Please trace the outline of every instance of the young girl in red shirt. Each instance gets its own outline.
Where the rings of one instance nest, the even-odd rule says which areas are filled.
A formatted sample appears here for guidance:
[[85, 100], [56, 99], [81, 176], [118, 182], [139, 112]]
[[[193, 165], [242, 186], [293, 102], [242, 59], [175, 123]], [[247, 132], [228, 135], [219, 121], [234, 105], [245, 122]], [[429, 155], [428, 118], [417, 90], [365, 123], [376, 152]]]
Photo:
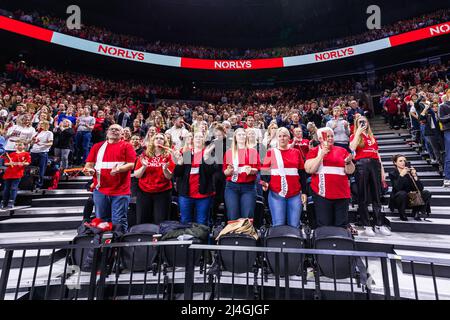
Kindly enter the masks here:
[[1, 208], [4, 209], [12, 209], [14, 205], [17, 194], [18, 188], [20, 181], [24, 174], [25, 167], [29, 165], [31, 161], [31, 157], [29, 153], [25, 151], [25, 143], [19, 139], [15, 144], [16, 151], [5, 155], [5, 163], [4, 163], [7, 168], [5, 172], [3, 177], [4, 181], [4, 185], [3, 198]]

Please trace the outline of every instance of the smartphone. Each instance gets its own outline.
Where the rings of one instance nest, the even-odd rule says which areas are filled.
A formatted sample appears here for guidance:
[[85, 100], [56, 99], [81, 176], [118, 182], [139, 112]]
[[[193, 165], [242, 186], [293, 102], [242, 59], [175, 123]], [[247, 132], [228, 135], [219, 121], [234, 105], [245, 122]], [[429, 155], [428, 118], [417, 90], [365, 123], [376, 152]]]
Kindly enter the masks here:
[[328, 137], [327, 132], [322, 132], [322, 137], [323, 141], [325, 144], [326, 146], [327, 144], [327, 139]]
[[365, 127], [366, 126], [366, 122], [367, 121], [364, 120], [360, 121], [360, 123], [361, 127]]
[[405, 167], [410, 168], [411, 167], [411, 163], [408, 161], [405, 162]]

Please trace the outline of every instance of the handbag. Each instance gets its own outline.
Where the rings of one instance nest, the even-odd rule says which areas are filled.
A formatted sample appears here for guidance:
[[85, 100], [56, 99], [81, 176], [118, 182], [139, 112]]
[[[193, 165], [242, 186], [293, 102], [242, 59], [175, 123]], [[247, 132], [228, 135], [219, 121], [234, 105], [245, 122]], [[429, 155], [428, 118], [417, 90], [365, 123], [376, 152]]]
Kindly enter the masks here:
[[413, 177], [412, 177], [410, 173], [409, 175], [417, 191], [412, 191], [408, 193], [408, 202], [410, 207], [415, 207], [424, 206], [425, 204], [420, 191], [417, 186]]

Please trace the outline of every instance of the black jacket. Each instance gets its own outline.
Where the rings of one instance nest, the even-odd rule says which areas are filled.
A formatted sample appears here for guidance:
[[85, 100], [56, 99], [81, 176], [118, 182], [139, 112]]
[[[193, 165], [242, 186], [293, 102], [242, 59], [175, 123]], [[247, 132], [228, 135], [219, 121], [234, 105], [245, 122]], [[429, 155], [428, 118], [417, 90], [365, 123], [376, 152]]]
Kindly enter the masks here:
[[[399, 172], [398, 169], [394, 169], [393, 171], [389, 172], [389, 177], [392, 187], [392, 191], [390, 195], [390, 207], [391, 205], [394, 195], [400, 191], [404, 191], [408, 193], [412, 191], [417, 191], [417, 190], [414, 185], [413, 181], [410, 175], [406, 175], [403, 177], [401, 177]], [[416, 180], [415, 182], [419, 190], [423, 192], [424, 188], [419, 178], [417, 182]]]
[[[176, 165], [174, 172], [174, 176], [176, 179], [176, 188], [179, 195], [187, 197], [189, 196], [189, 183], [191, 168], [192, 158], [192, 153], [189, 151], [183, 153], [184, 165]], [[199, 168], [200, 182], [199, 190], [200, 194], [208, 194], [215, 191], [213, 181], [213, 175], [217, 168], [215, 161], [211, 164], [205, 162], [203, 158]]]
[[71, 128], [67, 128], [69, 129], [62, 130], [58, 127], [56, 131], [54, 134], [54, 139], [55, 141], [54, 146], [55, 148], [64, 149], [71, 149], [73, 145], [73, 138], [75, 134], [73, 129]]
[[450, 129], [450, 101], [447, 101], [439, 106], [438, 112], [439, 118], [441, 122], [443, 125], [443, 130], [445, 131], [449, 131]]

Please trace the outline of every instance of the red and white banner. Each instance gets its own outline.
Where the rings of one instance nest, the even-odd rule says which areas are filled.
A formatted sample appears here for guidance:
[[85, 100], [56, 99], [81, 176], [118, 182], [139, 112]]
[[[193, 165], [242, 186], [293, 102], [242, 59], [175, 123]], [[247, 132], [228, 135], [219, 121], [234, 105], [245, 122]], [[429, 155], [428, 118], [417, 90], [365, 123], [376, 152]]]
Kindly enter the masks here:
[[378, 40], [364, 43], [348, 47], [305, 55], [264, 59], [234, 60], [216, 60], [187, 58], [143, 52], [96, 42], [56, 32], [6, 17], [0, 15], [0, 29], [19, 34], [32, 38], [80, 50], [116, 58], [145, 63], [174, 67], [223, 71], [235, 71], [280, 68], [319, 63], [347, 58], [414, 42], [434, 37], [450, 34], [450, 22], [432, 26]]

